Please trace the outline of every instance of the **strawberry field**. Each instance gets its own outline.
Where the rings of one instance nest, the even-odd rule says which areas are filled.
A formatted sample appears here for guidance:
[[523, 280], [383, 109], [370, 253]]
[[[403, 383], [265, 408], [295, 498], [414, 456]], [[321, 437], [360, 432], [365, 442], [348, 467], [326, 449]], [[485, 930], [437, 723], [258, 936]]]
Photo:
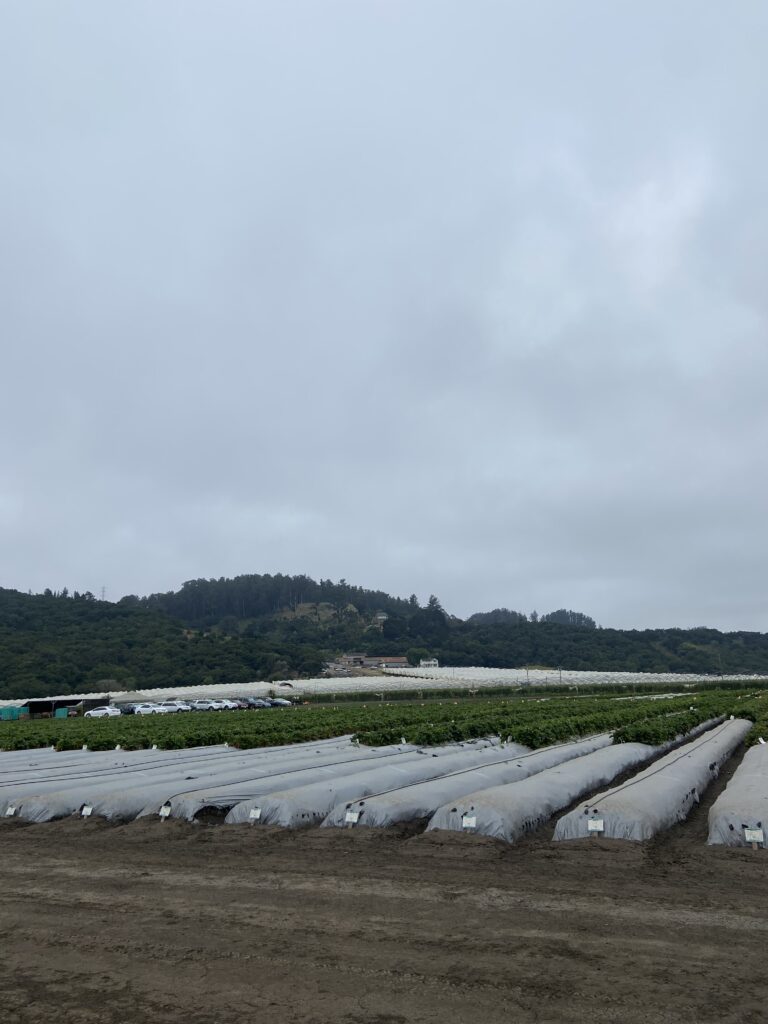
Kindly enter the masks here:
[[649, 699], [625, 700], [605, 696], [561, 697], [534, 699], [471, 699], [410, 704], [380, 703], [351, 706], [305, 706], [260, 712], [235, 711], [105, 719], [76, 719], [0, 722], [0, 750], [14, 750], [52, 746], [64, 751], [86, 746], [92, 750], [149, 748], [174, 749], [226, 743], [243, 749], [281, 745], [354, 734], [361, 744], [376, 746], [403, 741], [426, 745], [497, 735], [533, 748], [597, 732], [617, 730], [617, 740], [657, 743], [669, 739], [710, 718], [724, 714], [737, 714], [764, 723], [760, 728], [768, 733], [768, 712], [763, 710], [763, 697], [743, 691], [711, 691], [660, 700]]

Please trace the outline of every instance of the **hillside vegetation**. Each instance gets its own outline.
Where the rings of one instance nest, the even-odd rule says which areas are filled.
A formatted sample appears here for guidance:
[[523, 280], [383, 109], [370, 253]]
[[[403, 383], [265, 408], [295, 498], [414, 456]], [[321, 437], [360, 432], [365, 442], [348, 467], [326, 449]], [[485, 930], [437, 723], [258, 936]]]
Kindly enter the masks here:
[[420, 657], [437, 657], [442, 664], [499, 668], [538, 665], [581, 670], [717, 673], [768, 673], [768, 635], [751, 632], [722, 633], [712, 629], [619, 630], [598, 628], [588, 615], [564, 609], [538, 616], [502, 609], [460, 620], [446, 613], [435, 596], [422, 606], [414, 595], [406, 600], [341, 582], [314, 581], [306, 577], [251, 575], [230, 579], [190, 581], [174, 592], [143, 597], [129, 596], [116, 603], [98, 601], [89, 593], [31, 595], [0, 588], [0, 699], [106, 689], [244, 682], [317, 675], [328, 660], [349, 649], [380, 655], [406, 655], [416, 664]]

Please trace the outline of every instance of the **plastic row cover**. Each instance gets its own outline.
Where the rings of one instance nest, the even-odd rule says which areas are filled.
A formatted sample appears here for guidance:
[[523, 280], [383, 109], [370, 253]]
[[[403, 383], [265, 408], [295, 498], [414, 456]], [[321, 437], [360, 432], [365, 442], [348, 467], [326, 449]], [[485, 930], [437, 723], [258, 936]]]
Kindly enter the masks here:
[[443, 829], [488, 835], [511, 843], [548, 820], [552, 815], [583, 795], [609, 782], [619, 774], [648, 760], [657, 752], [657, 748], [644, 744], [628, 743], [609, 746], [540, 772], [523, 780], [474, 792], [456, 801], [447, 803], [437, 810], [427, 826], [427, 830]]
[[739, 719], [728, 721], [665, 756], [620, 786], [597, 795], [558, 820], [553, 839], [558, 840], [584, 838], [591, 834], [600, 834], [610, 838], [643, 841], [685, 819], [725, 762], [750, 730], [752, 723]]
[[547, 747], [484, 767], [460, 771], [432, 781], [397, 789], [368, 798], [335, 806], [322, 823], [323, 827], [343, 827], [351, 823], [372, 827], [384, 827], [401, 822], [431, 817], [439, 807], [464, 795], [481, 789], [522, 779], [555, 765], [611, 744], [611, 735], [603, 734], [582, 740]]
[[239, 751], [229, 751], [218, 756], [177, 761], [171, 764], [133, 767], [128, 770], [104, 772], [76, 780], [68, 779], [36, 786], [32, 791], [27, 787], [16, 787], [22, 791], [15, 798], [18, 816], [31, 821], [46, 821], [78, 811], [84, 805], [89, 805], [92, 814], [109, 818], [128, 819], [135, 816], [153, 791], [158, 788], [165, 794], [198, 779], [208, 781], [220, 776], [242, 775], [244, 771], [275, 770], [266, 766], [266, 762]]
[[274, 791], [268, 796], [242, 802], [233, 807], [225, 821], [231, 824], [257, 819], [261, 824], [276, 824], [285, 827], [297, 827], [320, 822], [339, 801], [360, 798], [372, 793], [434, 779], [460, 769], [492, 763], [525, 753], [527, 749], [518, 745], [510, 745], [504, 748], [497, 746], [480, 749], [476, 747], [429, 749], [416, 756], [385, 763], [363, 770], [361, 765], [351, 765], [347, 772], [331, 779], [324, 779], [288, 789]]
[[[27, 757], [7, 769], [0, 765], [0, 796], [13, 784], [29, 782], [52, 782], [101, 776], [105, 771], [128, 771], [185, 762], [191, 759], [208, 759], [216, 757], [249, 754], [269, 759], [286, 756], [292, 757], [303, 752], [343, 749], [355, 752], [360, 749], [352, 744], [349, 737], [323, 741], [241, 751], [226, 745], [215, 745], [169, 750], [145, 749], [131, 751], [119, 750], [99, 751], [77, 750], [58, 753], [50, 749], [19, 752]], [[41, 752], [49, 755], [40, 758]]]
[[[171, 816], [191, 820], [203, 809], [227, 809], [246, 801], [258, 803], [259, 799], [268, 794], [326, 780], [332, 780], [358, 772], [364, 772], [374, 765], [377, 767], [425, 756], [411, 745], [402, 747], [356, 748], [354, 758], [346, 751], [329, 763], [316, 763], [310, 766], [299, 765], [275, 766], [272, 772], [265, 774], [242, 774], [234, 783], [218, 777], [213, 785], [189, 787], [172, 795], [164, 792], [158, 804], [157, 794], [145, 803], [138, 816], [162, 812]], [[428, 753], [436, 755], [457, 753], [461, 749], [477, 751], [497, 746], [489, 741], [482, 740], [430, 749]], [[246, 812], [243, 820], [254, 820]]]
[[[126, 820], [134, 817], [154, 798], [156, 807], [174, 793], [189, 789], [193, 779], [201, 787], [217, 780], [225, 783], [274, 774], [292, 767], [311, 767], [343, 759], [354, 760], [366, 757], [365, 752], [347, 743], [343, 748], [327, 746], [316, 748], [305, 745], [276, 750], [267, 748], [243, 751], [230, 748], [218, 753], [210, 753], [210, 748], [199, 748], [207, 752], [174, 751], [182, 757], [158, 757], [151, 763], [143, 763], [72, 777], [50, 778], [43, 782], [17, 784], [0, 792], [0, 797], [16, 805], [16, 813], [24, 819], [39, 822], [74, 813], [87, 803], [93, 815]], [[381, 757], [400, 748], [382, 748]]]
[[708, 843], [712, 845], [747, 846], [753, 843], [763, 848], [767, 848], [766, 837], [768, 833], [768, 744], [759, 744], [749, 749], [727, 786], [710, 809]]
[[0, 794], [10, 787], [23, 783], [40, 783], [59, 780], [84, 779], [97, 776], [105, 772], [139, 769], [156, 764], [167, 764], [190, 758], [208, 758], [225, 755], [230, 751], [226, 746], [208, 746], [181, 750], [162, 751], [154, 750], [90, 752], [83, 751], [60, 753], [53, 759], [9, 771], [0, 771]]

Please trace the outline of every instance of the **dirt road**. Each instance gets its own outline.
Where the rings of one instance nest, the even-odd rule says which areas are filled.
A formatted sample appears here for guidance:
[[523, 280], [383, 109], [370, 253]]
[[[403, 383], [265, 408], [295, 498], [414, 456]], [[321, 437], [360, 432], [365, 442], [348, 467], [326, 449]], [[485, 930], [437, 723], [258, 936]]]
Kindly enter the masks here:
[[768, 1018], [768, 859], [763, 851], [706, 849], [705, 806], [689, 822], [646, 846], [597, 840], [552, 845], [544, 833], [511, 848], [483, 838], [388, 831], [290, 831], [141, 821], [118, 827], [95, 821], [68, 821], [30, 826], [0, 821], [0, 1019], [7, 1024], [262, 1024], [344, 1024], [566, 1022], [763, 1024]]

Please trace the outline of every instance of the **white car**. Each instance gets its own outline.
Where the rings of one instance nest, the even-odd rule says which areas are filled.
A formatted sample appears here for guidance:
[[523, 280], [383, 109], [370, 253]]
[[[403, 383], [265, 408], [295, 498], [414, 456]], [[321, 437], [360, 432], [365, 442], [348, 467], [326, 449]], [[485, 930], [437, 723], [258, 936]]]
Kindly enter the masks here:
[[88, 718], [119, 717], [121, 713], [118, 708], [110, 706], [100, 706], [85, 712], [84, 717]]
[[162, 714], [172, 713], [171, 709], [160, 704], [148, 703], [142, 703], [136, 705], [134, 709], [134, 714], [139, 715]]
[[211, 701], [212, 710], [237, 710], [238, 705], [227, 699], [215, 699]]
[[198, 699], [190, 701], [190, 710], [197, 711], [205, 711], [216, 710], [214, 701], [209, 699]]
[[189, 704], [180, 700], [171, 700], [160, 702], [159, 706], [166, 708], [172, 713], [183, 712], [189, 712], [192, 710]]

